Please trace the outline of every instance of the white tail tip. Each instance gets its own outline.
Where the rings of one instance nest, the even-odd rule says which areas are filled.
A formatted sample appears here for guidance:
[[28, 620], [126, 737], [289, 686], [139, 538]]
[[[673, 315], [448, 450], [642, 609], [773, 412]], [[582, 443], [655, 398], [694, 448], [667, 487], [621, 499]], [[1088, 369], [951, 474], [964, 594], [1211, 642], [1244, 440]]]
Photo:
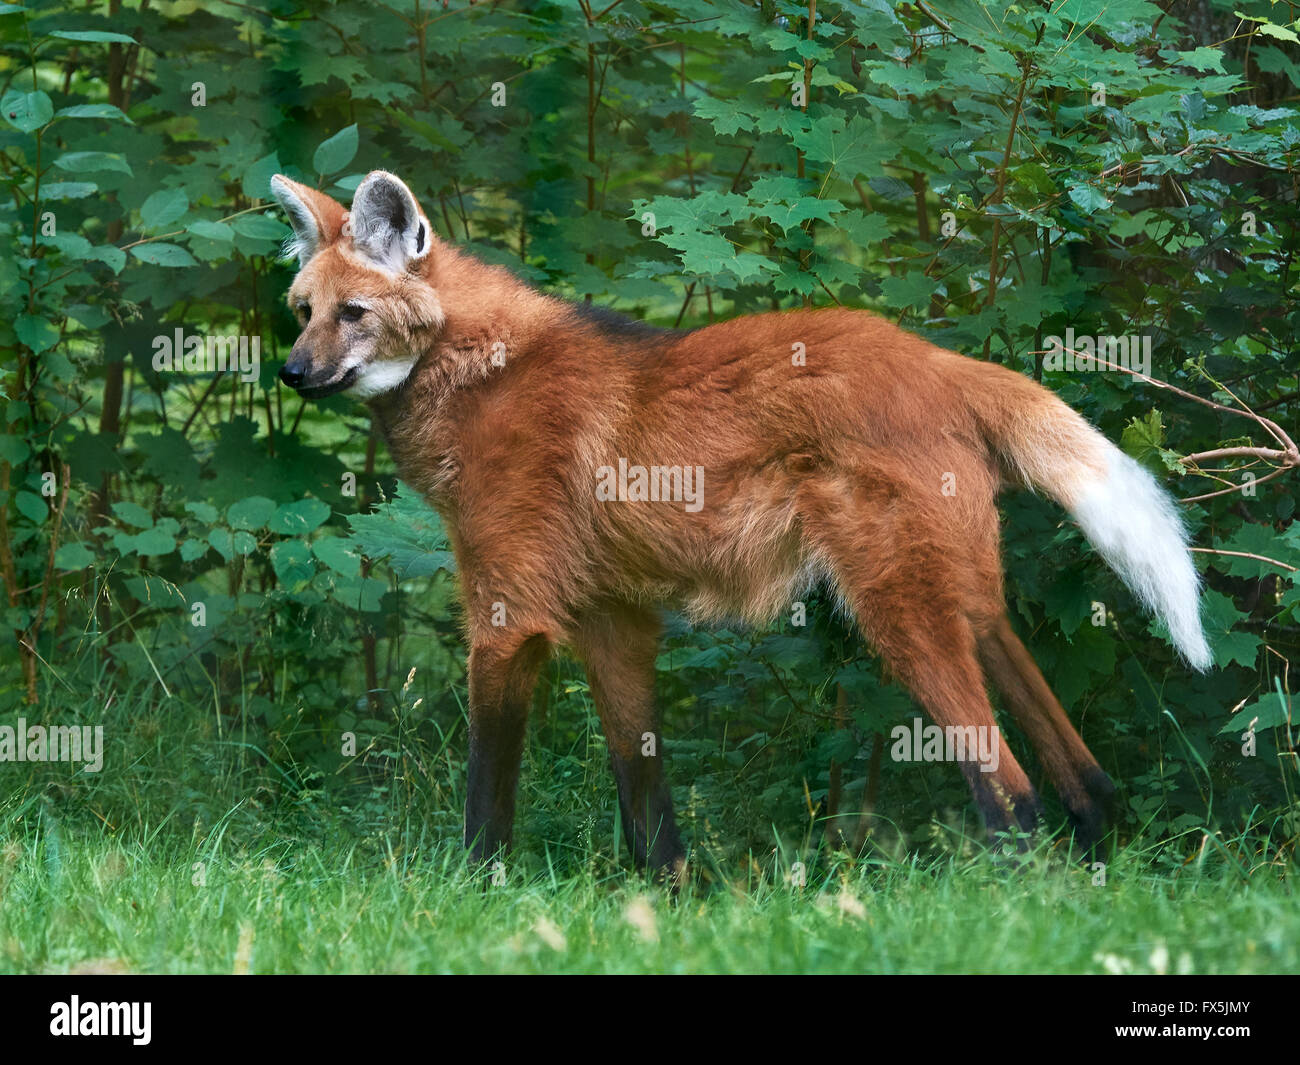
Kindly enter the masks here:
[[1204, 673], [1214, 662], [1202, 628], [1199, 605], [1199, 578], [1194, 567], [1182, 519], [1170, 497], [1137, 462], [1106, 442], [1106, 475], [1081, 487], [1070, 509], [1090, 542], [1147, 608], [1165, 621], [1175, 647], [1190, 666]]

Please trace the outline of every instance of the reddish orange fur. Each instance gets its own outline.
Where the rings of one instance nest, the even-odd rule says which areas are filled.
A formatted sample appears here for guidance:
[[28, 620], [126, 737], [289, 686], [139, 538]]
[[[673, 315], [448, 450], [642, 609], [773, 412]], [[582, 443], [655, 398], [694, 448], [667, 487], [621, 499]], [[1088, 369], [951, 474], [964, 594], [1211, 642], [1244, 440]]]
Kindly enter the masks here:
[[[750, 315], [682, 334], [611, 328], [440, 241], [400, 278], [359, 267], [345, 236], [327, 241], [296, 280], [291, 296], [327, 306], [361, 291], [379, 305], [384, 327], [421, 358], [405, 385], [370, 402], [403, 477], [428, 496], [444, 518], [459, 566], [470, 654], [471, 764], [466, 836], [479, 855], [509, 841], [519, 754], [532, 684], [546, 647], [568, 645], [584, 657], [609, 741], [637, 857], [674, 866], [682, 854], [656, 755], [642, 755], [643, 735], [659, 731], [651, 694], [659, 604], [684, 607], [694, 619], [770, 622], [821, 577], [828, 578], [889, 666], [940, 724], [994, 725], [981, 659], [1078, 820], [1096, 829], [1104, 777], [1006, 622], [995, 498], [1005, 483], [1036, 482], [1064, 500], [1102, 465], [1092, 429], [1047, 391], [1007, 369], [951, 354], [867, 312], [835, 309]], [[704, 467], [703, 510], [689, 514], [680, 502], [599, 502], [596, 470], [624, 459], [644, 465]], [[1004, 747], [997, 773], [963, 766], [990, 829], [1032, 825], [1039, 802], [1022, 769]], [[327, 359], [346, 349], [348, 336], [322, 324], [312, 341]], [[504, 345], [504, 366], [491, 359], [496, 344]], [[791, 358], [801, 344], [807, 365]]]

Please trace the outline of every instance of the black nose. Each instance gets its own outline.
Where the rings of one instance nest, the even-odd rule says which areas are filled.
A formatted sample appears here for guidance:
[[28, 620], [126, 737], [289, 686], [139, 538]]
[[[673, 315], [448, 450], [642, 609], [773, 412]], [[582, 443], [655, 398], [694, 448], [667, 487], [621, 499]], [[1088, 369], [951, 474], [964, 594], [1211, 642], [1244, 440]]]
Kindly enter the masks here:
[[292, 359], [281, 368], [279, 375], [281, 380], [288, 386], [297, 389], [306, 377], [308, 364], [306, 360]]

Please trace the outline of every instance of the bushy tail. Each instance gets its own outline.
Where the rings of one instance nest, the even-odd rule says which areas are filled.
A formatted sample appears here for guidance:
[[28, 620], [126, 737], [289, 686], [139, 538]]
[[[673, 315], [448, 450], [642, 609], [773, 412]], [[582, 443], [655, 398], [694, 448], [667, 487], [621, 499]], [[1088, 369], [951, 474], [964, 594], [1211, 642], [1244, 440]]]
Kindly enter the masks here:
[[1077, 520], [1088, 540], [1147, 608], [1164, 621], [1180, 654], [1195, 670], [1206, 671], [1213, 661], [1202, 627], [1199, 608], [1199, 581], [1188, 547], [1188, 536], [1174, 501], [1143, 468], [1047, 390], [1016, 373], [991, 364], [978, 364], [983, 372], [982, 386], [968, 392], [981, 427], [1009, 468], [1029, 485], [1051, 495]]
[[1084, 484], [1068, 508], [1091, 543], [1147, 607], [1165, 621], [1176, 647], [1191, 666], [1203, 672], [1212, 665], [1212, 656], [1202, 628], [1199, 610], [1199, 579], [1192, 562], [1183, 521], [1170, 497], [1144, 468], [1098, 434], [1107, 467], [1103, 476]]

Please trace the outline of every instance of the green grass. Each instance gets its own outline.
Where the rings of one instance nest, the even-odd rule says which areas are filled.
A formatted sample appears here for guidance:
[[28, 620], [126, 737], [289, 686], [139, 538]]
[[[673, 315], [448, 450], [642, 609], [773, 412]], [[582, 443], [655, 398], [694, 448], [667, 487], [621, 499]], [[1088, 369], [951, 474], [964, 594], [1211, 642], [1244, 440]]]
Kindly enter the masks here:
[[[525, 755], [516, 843], [503, 885], [468, 869], [460, 845], [464, 757], [442, 733], [409, 729], [403, 719], [368, 744], [366, 757], [312, 763], [249, 727], [248, 739], [202, 708], [122, 698], [104, 771], [94, 774], [50, 762], [0, 766], [0, 972], [299, 973], [405, 972], [1262, 973], [1300, 971], [1300, 910], [1296, 897], [1296, 809], [1257, 810], [1249, 825], [1172, 823], [1158, 812], [1117, 832], [1124, 845], [1108, 858], [1104, 885], [1049, 831], [1024, 863], [993, 855], [966, 837], [978, 831], [960, 773], [948, 765], [891, 777], [868, 851], [860, 858], [827, 850], [796, 760], [774, 768], [787, 782], [776, 798], [763, 795], [753, 764], [721, 768], [681, 743], [677, 807], [696, 873], [676, 899], [631, 870], [616, 822], [615, 786], [589, 708], [553, 705]], [[795, 860], [806, 863], [806, 886], [789, 882]], [[48, 719], [78, 721], [76, 713], [55, 707]]]
[[328, 843], [295, 841], [274, 830], [252, 841], [211, 833], [201, 849], [170, 827], [125, 840], [105, 830], [75, 833], [40, 816], [36, 827], [0, 839], [0, 970], [26, 973], [116, 971], [180, 973], [473, 972], [661, 973], [670, 972], [930, 973], [1121, 972], [1262, 973], [1300, 970], [1300, 911], [1284, 866], [1264, 863], [1252, 870], [1221, 860], [1213, 846], [1182, 867], [1132, 847], [1109, 862], [1105, 886], [1095, 886], [1089, 869], [1041, 852], [1022, 869], [984, 855], [898, 862], [825, 855], [815, 860], [802, 890], [751, 862], [749, 879], [700, 878], [675, 900], [629, 871], [597, 858], [555, 874], [542, 861], [527, 877], [517, 872], [502, 886], [484, 886], [467, 872], [460, 849], [446, 842], [397, 847], [398, 834], [333, 850]]

